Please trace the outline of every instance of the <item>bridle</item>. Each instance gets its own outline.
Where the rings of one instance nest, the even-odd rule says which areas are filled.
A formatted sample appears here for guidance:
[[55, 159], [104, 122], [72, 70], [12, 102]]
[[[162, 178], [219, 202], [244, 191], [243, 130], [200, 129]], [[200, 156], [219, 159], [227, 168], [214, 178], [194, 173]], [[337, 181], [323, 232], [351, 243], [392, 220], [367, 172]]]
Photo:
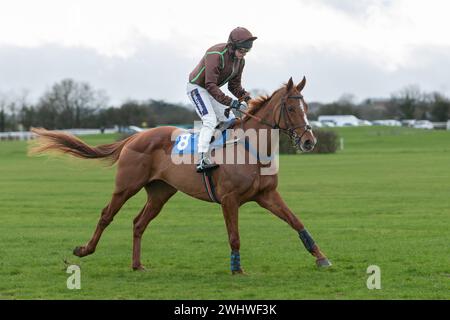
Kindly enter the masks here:
[[[249, 117], [254, 119], [260, 123], [272, 128], [273, 129], [278, 129], [289, 136], [294, 145], [297, 149], [301, 149], [300, 145], [302, 137], [308, 132], [312, 131], [312, 127], [308, 124], [301, 125], [297, 126], [289, 126], [292, 122], [286, 109], [287, 109], [286, 103], [287, 99], [299, 99], [302, 105], [306, 104], [303, 99], [303, 95], [293, 95], [291, 96], [283, 97], [281, 101], [280, 107], [281, 109], [279, 113], [278, 120], [271, 123], [257, 116], [251, 114], [247, 112], [240, 110], [238, 111]], [[286, 123], [287, 127], [283, 129], [280, 125], [283, 118], [286, 118]], [[300, 128], [304, 128], [303, 132], [299, 135], [294, 131]]]

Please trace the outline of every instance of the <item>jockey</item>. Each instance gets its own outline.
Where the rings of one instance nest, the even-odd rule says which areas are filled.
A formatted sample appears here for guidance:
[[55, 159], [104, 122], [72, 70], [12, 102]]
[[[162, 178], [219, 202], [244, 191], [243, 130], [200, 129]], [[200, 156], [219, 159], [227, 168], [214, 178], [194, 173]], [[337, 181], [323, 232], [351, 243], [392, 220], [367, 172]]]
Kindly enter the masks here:
[[[234, 113], [228, 113], [228, 118], [224, 113], [226, 109], [230, 108], [238, 110], [247, 110], [247, 102], [251, 99], [250, 95], [241, 85], [241, 77], [245, 62], [244, 57], [248, 51], [252, 48], [253, 41], [258, 38], [252, 35], [246, 28], [238, 27], [231, 31], [227, 43], [223, 43], [215, 45], [208, 49], [197, 66], [189, 75], [189, 81], [187, 85], [187, 95], [195, 107], [197, 113], [202, 121], [202, 127], [200, 131], [198, 144], [199, 160], [197, 167], [197, 172], [202, 172], [219, 166], [211, 161], [209, 155], [209, 147], [214, 131], [218, 125], [223, 122], [231, 123], [235, 118]], [[228, 82], [228, 90], [238, 99], [234, 99], [224, 94], [219, 88]]]

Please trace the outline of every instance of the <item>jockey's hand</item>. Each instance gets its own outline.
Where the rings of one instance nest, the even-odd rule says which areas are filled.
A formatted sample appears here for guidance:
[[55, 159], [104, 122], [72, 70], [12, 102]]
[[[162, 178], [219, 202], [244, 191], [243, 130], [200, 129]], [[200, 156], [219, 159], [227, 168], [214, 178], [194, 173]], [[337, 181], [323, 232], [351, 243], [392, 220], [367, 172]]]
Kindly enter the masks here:
[[238, 110], [239, 108], [240, 102], [237, 100], [233, 99], [230, 104], [230, 106], [233, 110], [234, 109]]
[[246, 102], [244, 101], [240, 102], [237, 100], [232, 100], [230, 107], [239, 111], [246, 111], [248, 108], [248, 106]]
[[248, 107], [248, 106], [247, 102], [243, 101], [241, 103], [240, 101], [240, 106], [239, 110], [246, 111], [247, 111]]
[[238, 111], [246, 111], [248, 108], [248, 106], [246, 102], [244, 101], [240, 102], [237, 100], [232, 100], [232, 101], [229, 108], [225, 109], [224, 114], [227, 119], [229, 117], [229, 113], [231, 109], [234, 109]]

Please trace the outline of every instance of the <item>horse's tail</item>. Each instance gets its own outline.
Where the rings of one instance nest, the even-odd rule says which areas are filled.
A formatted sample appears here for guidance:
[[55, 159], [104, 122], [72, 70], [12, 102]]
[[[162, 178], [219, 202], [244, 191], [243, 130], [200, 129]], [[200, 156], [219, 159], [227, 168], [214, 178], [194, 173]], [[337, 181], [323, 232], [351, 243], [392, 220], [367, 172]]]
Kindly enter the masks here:
[[44, 153], [53, 150], [72, 155], [79, 158], [88, 159], [103, 159], [109, 161], [111, 165], [117, 161], [123, 148], [128, 141], [135, 136], [132, 136], [125, 139], [114, 143], [101, 145], [94, 147], [88, 145], [73, 135], [68, 133], [62, 132], [51, 131], [41, 128], [31, 128], [32, 132], [38, 135], [37, 144], [30, 149], [30, 154], [35, 154]]

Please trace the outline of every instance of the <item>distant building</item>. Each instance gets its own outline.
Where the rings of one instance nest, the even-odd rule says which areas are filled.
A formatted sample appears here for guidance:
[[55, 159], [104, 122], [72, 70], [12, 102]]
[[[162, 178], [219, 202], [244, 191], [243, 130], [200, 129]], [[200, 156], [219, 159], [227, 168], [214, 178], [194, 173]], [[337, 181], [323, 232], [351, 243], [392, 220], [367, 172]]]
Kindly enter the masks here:
[[361, 120], [356, 117], [357, 116], [351, 115], [322, 115], [318, 117], [318, 121], [325, 125], [326, 126], [330, 126], [329, 123], [334, 123], [334, 126], [358, 126], [362, 124]]
[[426, 129], [430, 130], [435, 128], [434, 127], [432, 123], [430, 121], [426, 120], [419, 120], [414, 123], [413, 127], [419, 129]]
[[373, 124], [373, 123], [367, 120], [364, 120], [358, 119], [359, 122], [358, 123], [359, 126], [372, 126]]
[[319, 121], [310, 121], [310, 125], [314, 128], [319, 128], [323, 127], [323, 124]]
[[401, 121], [403, 127], [404, 126], [409, 127], [413, 127], [416, 121], [415, 119], [405, 119]]
[[402, 123], [400, 121], [391, 119], [386, 119], [388, 120], [377, 120], [373, 121], [373, 125], [388, 126], [402, 126]]

